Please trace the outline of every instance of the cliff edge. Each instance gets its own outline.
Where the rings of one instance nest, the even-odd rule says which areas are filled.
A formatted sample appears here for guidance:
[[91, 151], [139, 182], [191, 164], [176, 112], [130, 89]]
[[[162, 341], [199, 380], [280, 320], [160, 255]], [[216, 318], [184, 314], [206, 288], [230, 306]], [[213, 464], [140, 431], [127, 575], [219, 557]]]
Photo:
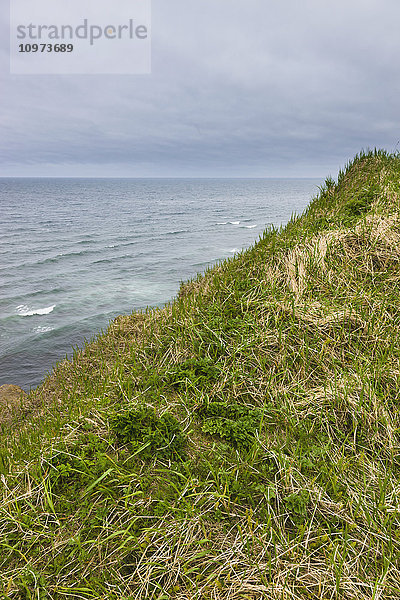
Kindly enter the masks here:
[[381, 151], [361, 153], [334, 180], [329, 178], [303, 215], [293, 218], [284, 229], [269, 229], [254, 246], [182, 286], [178, 297], [164, 308], [118, 317], [106, 332], [75, 353], [74, 359], [60, 363], [29, 399], [29, 411], [2, 425], [0, 453], [2, 496], [0, 515], [0, 588], [5, 598], [204, 599], [392, 599], [400, 597], [400, 360], [400, 157]]

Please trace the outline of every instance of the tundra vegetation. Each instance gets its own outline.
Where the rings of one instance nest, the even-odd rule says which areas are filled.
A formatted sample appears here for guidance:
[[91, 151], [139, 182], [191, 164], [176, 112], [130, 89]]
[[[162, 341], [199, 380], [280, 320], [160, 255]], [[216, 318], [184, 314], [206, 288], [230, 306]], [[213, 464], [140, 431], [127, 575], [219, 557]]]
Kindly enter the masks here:
[[303, 215], [293, 217], [285, 228], [267, 230], [254, 246], [182, 285], [177, 298], [165, 307], [118, 317], [105, 331], [61, 363], [1, 425], [0, 460], [2, 494], [0, 509], [0, 595], [9, 599], [206, 600], [282, 599], [317, 600], [387, 600], [400, 598], [400, 268], [400, 157], [378, 150], [361, 153], [340, 172], [337, 181], [328, 178]]

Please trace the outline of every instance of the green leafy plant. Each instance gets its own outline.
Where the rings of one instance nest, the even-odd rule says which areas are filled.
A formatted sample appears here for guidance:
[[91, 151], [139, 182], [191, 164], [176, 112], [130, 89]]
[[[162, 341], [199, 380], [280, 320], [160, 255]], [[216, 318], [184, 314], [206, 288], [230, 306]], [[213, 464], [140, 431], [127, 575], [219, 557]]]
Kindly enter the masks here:
[[254, 441], [257, 429], [259, 427], [262, 417], [262, 411], [259, 409], [253, 409], [243, 405], [235, 404], [227, 404], [220, 402], [209, 402], [198, 408], [198, 413], [204, 420], [202, 430], [206, 433], [217, 435], [234, 446], [240, 448], [248, 449]]
[[168, 370], [165, 376], [165, 381], [171, 386], [178, 389], [192, 386], [201, 387], [212, 381], [216, 380], [220, 374], [220, 370], [211, 360], [202, 358], [196, 359], [188, 359]]
[[169, 413], [165, 413], [159, 418], [154, 409], [150, 407], [140, 407], [138, 408], [130, 408], [114, 415], [111, 420], [111, 427], [118, 441], [124, 444], [129, 444], [143, 458], [148, 459], [155, 455], [165, 457], [175, 458], [181, 455], [185, 444], [185, 437], [182, 432], [180, 424], [174, 416]]
[[290, 494], [284, 498], [284, 503], [287, 510], [288, 511], [293, 522], [297, 524], [302, 522], [306, 519], [307, 513], [307, 509], [309, 502], [310, 498], [309, 494], [307, 490], [302, 490], [295, 493]]

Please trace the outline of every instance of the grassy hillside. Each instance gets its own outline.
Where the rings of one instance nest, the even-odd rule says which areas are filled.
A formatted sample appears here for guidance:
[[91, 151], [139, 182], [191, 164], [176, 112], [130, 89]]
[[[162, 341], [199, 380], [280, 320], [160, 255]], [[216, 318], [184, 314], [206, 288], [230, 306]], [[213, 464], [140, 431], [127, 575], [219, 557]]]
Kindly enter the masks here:
[[60, 363], [11, 420], [3, 421], [0, 445], [2, 494], [0, 510], [0, 597], [16, 599], [170, 599], [185, 600], [272, 599], [400, 599], [400, 365], [400, 213], [400, 158], [380, 151], [357, 156], [333, 182], [330, 178], [303, 216], [294, 219], [282, 230], [268, 230], [255, 246], [181, 287], [178, 298], [164, 309], [118, 317], [105, 333], [76, 353], [73, 360]]

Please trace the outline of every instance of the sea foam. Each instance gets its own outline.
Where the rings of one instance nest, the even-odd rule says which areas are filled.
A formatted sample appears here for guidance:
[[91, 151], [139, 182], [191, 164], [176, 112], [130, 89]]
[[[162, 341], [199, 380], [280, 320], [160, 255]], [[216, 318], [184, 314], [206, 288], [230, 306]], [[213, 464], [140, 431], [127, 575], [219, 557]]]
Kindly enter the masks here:
[[38, 326], [33, 329], [33, 333], [40, 334], [42, 334], [50, 332], [54, 330], [54, 328], [49, 326]]
[[25, 317], [25, 316], [42, 315], [46, 315], [52, 312], [54, 309], [56, 305], [48, 306], [50, 307], [41, 308], [34, 310], [28, 309], [30, 308], [26, 305], [21, 305], [16, 308], [19, 315]]

